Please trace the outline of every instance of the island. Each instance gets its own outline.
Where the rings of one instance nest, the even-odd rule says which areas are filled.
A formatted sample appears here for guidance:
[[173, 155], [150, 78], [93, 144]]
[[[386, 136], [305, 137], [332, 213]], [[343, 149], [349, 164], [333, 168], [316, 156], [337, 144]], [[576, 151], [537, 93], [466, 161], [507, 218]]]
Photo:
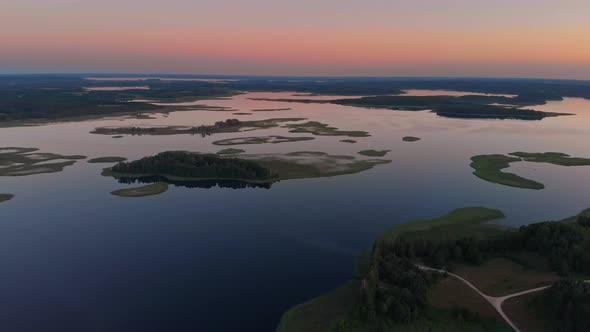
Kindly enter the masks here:
[[293, 109], [291, 108], [269, 108], [267, 109], [254, 109], [250, 111], [255, 112], [270, 112], [283, 111], [287, 111]]
[[365, 131], [342, 131], [335, 127], [331, 127], [327, 124], [315, 121], [311, 121], [304, 123], [288, 124], [283, 127], [288, 128], [290, 133], [308, 133], [319, 136], [337, 136], [360, 137], [370, 137], [369, 133]]
[[114, 156], [109, 156], [105, 157], [101, 157], [90, 159], [86, 162], [91, 163], [116, 163], [121, 162], [127, 160], [127, 158]]
[[0, 194], [0, 203], [8, 201], [14, 198], [14, 195], [10, 194]]
[[314, 138], [312, 137], [301, 136], [297, 137], [289, 137], [277, 135], [273, 135], [271, 136], [266, 136], [244, 137], [232, 138], [220, 140], [212, 142], [212, 144], [217, 145], [223, 146], [232, 145], [239, 145], [262, 144], [273, 144], [304, 141], [314, 140]]
[[[445, 216], [399, 224], [389, 229], [376, 240], [371, 250], [357, 259], [357, 277], [339, 288], [308, 302], [295, 306], [284, 314], [278, 327], [277, 332], [306, 331], [436, 331], [510, 331], [518, 329], [525, 331], [586, 331], [589, 325], [590, 291], [590, 218], [587, 211], [568, 219], [531, 224], [517, 229], [505, 227], [496, 222], [505, 217], [501, 211], [482, 207], [469, 207], [455, 210]], [[529, 326], [530, 322], [539, 322], [534, 326]]]
[[375, 159], [360, 160], [350, 156], [330, 155], [322, 152], [306, 151], [294, 152], [283, 154], [263, 154], [241, 155], [237, 157], [214, 154], [205, 154], [183, 151], [168, 151], [134, 161], [128, 162], [121, 162], [110, 168], [105, 168], [102, 173], [105, 176], [111, 176], [117, 179], [122, 183], [148, 183], [163, 182], [190, 187], [200, 187], [201, 182], [206, 183], [205, 187], [210, 187], [224, 181], [232, 181], [232, 187], [236, 187], [235, 182], [251, 184], [263, 184], [268, 185], [281, 180], [336, 176], [361, 172], [372, 168], [378, 165], [389, 163], [389, 160]]
[[470, 166], [475, 170], [473, 174], [486, 181], [513, 187], [527, 189], [540, 190], [546, 188], [543, 184], [517, 175], [512, 173], [504, 172], [502, 170], [509, 167], [511, 163], [523, 161], [542, 163], [548, 163], [563, 166], [590, 166], [590, 159], [586, 158], [571, 157], [567, 154], [555, 152], [541, 153], [514, 152], [507, 156], [499, 154], [481, 155], [475, 156], [471, 158], [472, 162]]
[[405, 142], [415, 142], [421, 140], [421, 138], [412, 136], [406, 136], [401, 139]]
[[158, 195], [167, 191], [169, 187], [167, 183], [161, 182], [150, 184], [144, 186], [132, 188], [128, 188], [116, 190], [111, 193], [112, 195], [122, 197], [142, 197], [149, 196]]
[[430, 111], [440, 116], [452, 118], [475, 119], [506, 119], [529, 120], [540, 120], [549, 117], [572, 115], [568, 113], [557, 113], [537, 111], [513, 106], [517, 105], [522, 106], [535, 105], [528, 99], [523, 99], [493, 96], [415, 96], [393, 95], [382, 95], [353, 98], [325, 100], [311, 99], [283, 99], [257, 98], [257, 100], [280, 102], [303, 103], [333, 104], [374, 109], [387, 109], [403, 111]]
[[217, 152], [218, 155], [232, 155], [239, 154], [245, 152], [245, 150], [241, 149], [229, 148], [225, 148], [227, 149], [223, 149]]
[[356, 140], [348, 139], [344, 139], [339, 141], [345, 143], [349, 143], [353, 144], [358, 142]]
[[237, 119], [228, 119], [224, 121], [219, 121], [212, 125], [190, 126], [127, 126], [121, 127], [111, 126], [95, 128], [92, 134], [111, 135], [130, 135], [134, 136], [149, 135], [179, 135], [183, 134], [207, 136], [218, 133], [228, 133], [244, 131], [251, 131], [260, 129], [264, 129], [276, 127], [285, 122], [294, 122], [304, 120], [306, 118], [272, 118], [272, 119], [249, 121], [241, 121]]
[[85, 156], [77, 155], [62, 155], [51, 153], [40, 153], [37, 148], [9, 147], [4, 147], [0, 149], [0, 176], [25, 176], [46, 173], [51, 173], [60, 172], [66, 167], [75, 164], [77, 160], [85, 159]]
[[376, 157], [380, 157], [384, 156], [389, 152], [392, 150], [363, 150], [358, 152], [358, 154], [365, 156]]

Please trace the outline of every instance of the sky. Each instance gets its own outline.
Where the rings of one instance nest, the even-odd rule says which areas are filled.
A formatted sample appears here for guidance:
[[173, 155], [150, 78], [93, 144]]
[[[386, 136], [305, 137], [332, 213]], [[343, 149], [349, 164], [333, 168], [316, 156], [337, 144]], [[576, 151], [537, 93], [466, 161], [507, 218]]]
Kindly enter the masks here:
[[115, 0], [0, 0], [0, 73], [92, 72], [97, 73], [165, 73], [192, 74], [332, 76], [471, 76], [530, 77], [590, 79], [590, 0], [361, 0]]

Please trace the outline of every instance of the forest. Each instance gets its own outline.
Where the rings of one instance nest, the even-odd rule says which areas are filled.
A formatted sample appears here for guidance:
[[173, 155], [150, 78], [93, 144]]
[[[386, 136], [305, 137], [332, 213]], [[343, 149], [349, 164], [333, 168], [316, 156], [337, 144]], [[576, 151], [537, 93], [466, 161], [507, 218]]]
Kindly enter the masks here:
[[[408, 237], [398, 236], [387, 241], [377, 241], [373, 247], [368, 270], [363, 279], [362, 295], [358, 311], [362, 319], [370, 321], [380, 317], [390, 319], [397, 323], [406, 323], [419, 317], [427, 309], [426, 297], [427, 291], [437, 282], [437, 277], [420, 270], [414, 262], [423, 262], [428, 266], [451, 271], [455, 263], [480, 264], [492, 257], [510, 257], [519, 252], [535, 253], [547, 259], [551, 269], [566, 277], [570, 277], [575, 274], [590, 274], [590, 217], [580, 216], [575, 221], [561, 222], [544, 222], [523, 226], [512, 232], [508, 231], [492, 237], [481, 238], [470, 236], [443, 240], [427, 239], [417, 234]], [[550, 309], [554, 318], [558, 320], [572, 314], [573, 310], [568, 303], [584, 300], [588, 306], [588, 285], [557, 284], [545, 296], [554, 297], [558, 300]], [[560, 325], [563, 331], [586, 331], [589, 329], [568, 330], [565, 325]]]
[[538, 314], [549, 318], [549, 321], [553, 322], [554, 331], [583, 332], [590, 331], [590, 284], [569, 279], [565, 279], [554, 284], [536, 298], [532, 305], [538, 309]]

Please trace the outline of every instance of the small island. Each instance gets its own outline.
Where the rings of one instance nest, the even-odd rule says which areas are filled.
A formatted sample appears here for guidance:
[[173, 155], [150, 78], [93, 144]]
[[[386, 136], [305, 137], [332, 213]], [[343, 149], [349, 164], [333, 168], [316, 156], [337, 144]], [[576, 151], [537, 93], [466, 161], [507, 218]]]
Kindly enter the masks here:
[[8, 201], [14, 198], [14, 195], [10, 194], [0, 194], [0, 203]]
[[315, 121], [311, 121], [303, 123], [288, 124], [283, 127], [288, 128], [290, 133], [309, 133], [318, 136], [337, 136], [360, 137], [370, 137], [369, 133], [365, 131], [342, 131], [335, 127], [331, 127], [327, 124]]
[[163, 182], [159, 182], [157, 183], [149, 184], [144, 186], [132, 188], [121, 189], [111, 192], [112, 195], [122, 197], [142, 197], [149, 196], [158, 195], [167, 191], [168, 189], [168, 184]]
[[412, 136], [406, 136], [401, 139], [405, 142], [415, 142], [421, 140], [421, 138]]
[[226, 148], [228, 149], [223, 149], [217, 152], [218, 155], [232, 155], [239, 154], [244, 152], [246, 151], [242, 149], [230, 148]]
[[269, 108], [267, 109], [253, 109], [252, 112], [269, 112], [286, 111], [293, 109], [291, 108]]
[[219, 121], [212, 125], [203, 125], [194, 127], [188, 126], [150, 126], [100, 127], [91, 132], [92, 134], [111, 135], [130, 135], [134, 136], [149, 135], [180, 135], [185, 134], [206, 136], [218, 133], [228, 133], [244, 131], [249, 131], [276, 127], [285, 122], [292, 122], [304, 120], [306, 118], [274, 118], [272, 119], [249, 121], [241, 121], [237, 119], [228, 119], [224, 121]]
[[504, 172], [502, 170], [509, 167], [511, 163], [523, 161], [541, 163], [548, 163], [561, 166], [590, 166], [590, 159], [586, 158], [571, 157], [567, 154], [554, 152], [539, 153], [515, 152], [508, 155], [509, 156], [499, 154], [481, 155], [475, 156], [471, 158], [472, 162], [470, 166], [475, 170], [473, 174], [486, 181], [513, 187], [527, 189], [540, 190], [546, 188], [543, 184], [517, 175], [512, 173]]
[[358, 154], [365, 156], [374, 157], [380, 157], [384, 156], [389, 152], [392, 150], [363, 150], [358, 152]]
[[358, 142], [356, 140], [348, 139], [342, 139], [344, 140], [340, 140], [340, 142], [353, 144]]
[[307, 137], [303, 136], [297, 137], [290, 137], [275, 135], [270, 136], [264, 136], [246, 137], [232, 138], [220, 140], [212, 142], [212, 144], [217, 145], [223, 146], [232, 145], [239, 145], [262, 144], [274, 144], [294, 142], [305, 141], [313, 140], [313, 137]]
[[116, 163], [121, 162], [127, 160], [127, 158], [114, 156], [109, 156], [105, 157], [101, 157], [90, 159], [86, 162], [91, 163]]

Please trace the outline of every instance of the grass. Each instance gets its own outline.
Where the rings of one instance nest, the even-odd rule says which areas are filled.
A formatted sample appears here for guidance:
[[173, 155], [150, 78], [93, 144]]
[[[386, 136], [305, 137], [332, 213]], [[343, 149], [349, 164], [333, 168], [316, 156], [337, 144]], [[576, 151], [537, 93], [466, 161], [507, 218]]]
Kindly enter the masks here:
[[392, 150], [363, 150], [358, 152], [358, 154], [365, 156], [376, 157], [380, 157], [384, 156], [389, 152]]
[[412, 136], [406, 136], [401, 139], [405, 142], [413, 142], [421, 140], [421, 138]]
[[127, 160], [127, 158], [114, 156], [109, 156], [105, 157], [100, 157], [88, 160], [87, 162], [90, 163], [114, 163], [121, 162]]
[[554, 272], [542, 271], [525, 266], [507, 258], [498, 257], [489, 259], [480, 265], [471, 265], [461, 264], [456, 266], [453, 272], [463, 277], [471, 282], [487, 295], [496, 296], [502, 296], [550, 284], [559, 278]]
[[436, 284], [434, 288], [428, 293], [428, 302], [435, 308], [442, 310], [451, 310], [457, 308], [466, 309], [477, 313], [483, 317], [491, 319], [495, 319], [499, 321], [503, 321], [502, 317], [499, 314], [488, 302], [472, 289], [464, 283], [456, 278], [452, 277], [446, 277]]
[[590, 165], [590, 159], [586, 158], [572, 157], [566, 154], [557, 152], [535, 153], [519, 152], [513, 152], [515, 153], [510, 153], [510, 155], [522, 158], [524, 161], [544, 163], [548, 163], [563, 166], [586, 166]]
[[508, 168], [512, 162], [517, 162], [522, 160], [516, 157], [511, 157], [499, 154], [491, 154], [489, 155], [479, 155], [471, 158], [472, 162], [470, 166], [476, 170], [472, 173], [482, 179], [491, 182], [504, 185], [518, 188], [538, 190], [544, 189], [545, 186], [541, 183], [527, 179], [512, 173], [502, 172], [502, 169]]
[[502, 307], [507, 316], [511, 319], [518, 328], [524, 331], [549, 332], [553, 330], [551, 325], [535, 313], [535, 309], [532, 303], [539, 293], [533, 293], [518, 297], [509, 299], [503, 303]]
[[468, 207], [454, 210], [448, 214], [442, 217], [432, 219], [420, 220], [399, 224], [394, 226], [389, 229], [380, 237], [379, 241], [386, 241], [401, 235], [410, 237], [419, 236], [429, 240], [439, 240], [454, 239], [471, 236], [482, 238], [499, 235], [506, 231], [500, 227], [489, 223], [491, 221], [502, 219], [506, 216], [499, 210], [480, 207]]
[[245, 152], [245, 150], [241, 149], [229, 148], [225, 148], [227, 149], [223, 149], [217, 152], [218, 155], [232, 155], [239, 154]]
[[111, 192], [111, 194], [116, 196], [123, 197], [142, 197], [156, 195], [160, 194], [168, 190], [168, 183], [159, 182], [157, 183], [151, 184], [139, 187], [133, 188], [122, 189]]
[[10, 194], [0, 194], [0, 203], [7, 201], [8, 201], [14, 198], [14, 195]]

